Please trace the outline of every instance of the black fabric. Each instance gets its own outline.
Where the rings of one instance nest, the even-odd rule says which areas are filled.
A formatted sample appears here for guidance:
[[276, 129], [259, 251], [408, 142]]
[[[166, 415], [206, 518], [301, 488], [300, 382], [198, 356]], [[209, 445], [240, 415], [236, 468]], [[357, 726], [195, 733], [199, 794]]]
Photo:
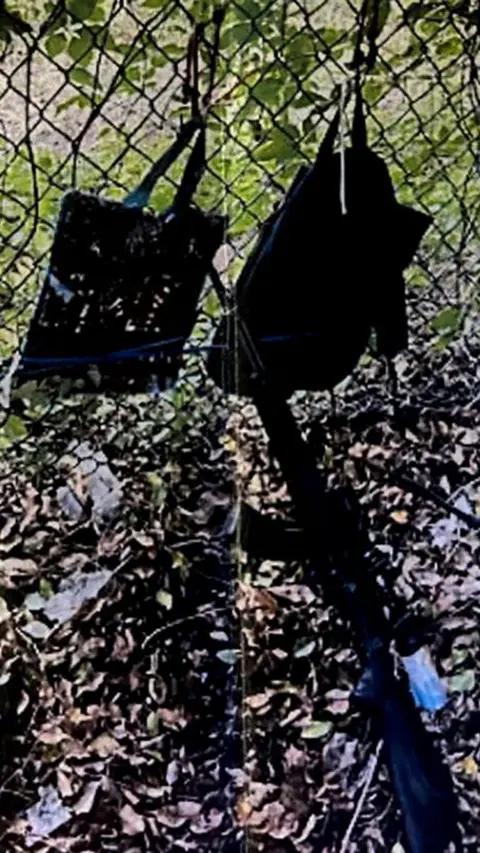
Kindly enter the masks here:
[[[397, 204], [392, 183], [385, 162], [367, 147], [361, 96], [357, 100], [351, 148], [345, 151], [345, 195], [347, 214], [342, 216], [340, 197], [341, 155], [332, 151], [339, 120], [337, 116], [323, 141], [315, 165], [301, 169], [281, 208], [271, 217], [240, 277], [236, 287], [237, 307], [249, 329], [270, 379], [287, 394], [299, 389], [322, 390], [332, 388], [352, 371], [367, 346], [372, 329], [376, 329], [378, 352], [393, 356], [408, 344], [403, 271], [410, 262], [431, 220], [428, 216]], [[217, 348], [211, 350], [208, 369], [215, 381], [226, 391], [250, 395], [249, 365], [238, 343], [235, 326], [235, 315], [224, 317], [213, 343], [229, 347], [227, 355]]]
[[252, 384], [254, 401], [292, 500], [295, 517], [302, 530], [308, 551], [307, 576], [313, 585], [321, 585], [325, 599], [337, 606], [349, 620], [367, 669], [360, 693], [368, 706], [388, 765], [393, 790], [402, 814], [406, 849], [411, 853], [444, 853], [450, 841], [454, 841], [458, 852], [462, 849], [458, 828], [459, 813], [450, 772], [432, 738], [425, 728], [405, 678], [397, 679], [393, 658], [389, 648], [393, 633], [385, 612], [383, 595], [367, 555], [371, 548], [365, 516], [354, 489], [348, 486], [327, 491], [325, 478], [317, 468], [314, 454], [302, 436], [287, 402], [279, 397], [268, 384], [268, 379], [259, 377]]
[[[45, 281], [23, 353], [25, 368], [42, 371], [40, 375], [55, 375], [83, 380], [82, 391], [144, 392], [152, 382], [161, 390], [176, 379], [182, 358], [183, 341], [189, 337], [196, 318], [199, 295], [210, 263], [222, 240], [225, 224], [222, 217], [205, 214], [192, 206], [159, 215], [73, 190], [64, 197], [51, 256], [50, 271]], [[67, 300], [55, 287], [56, 280], [72, 294]]]
[[[190, 335], [197, 316], [197, 306], [203, 284], [215, 254], [223, 239], [226, 221], [222, 216], [201, 211], [191, 201], [205, 170], [205, 118], [199, 110], [198, 73], [198, 52], [205, 25], [198, 24], [190, 40], [188, 53], [189, 87], [192, 104], [192, 115], [165, 153], [155, 162], [134, 191], [121, 203], [76, 190], [67, 193], [62, 203], [47, 273], [23, 350], [20, 374], [52, 375], [77, 380], [72, 389], [99, 393], [161, 391], [175, 382], [180, 368], [184, 344]], [[172, 206], [158, 215], [143, 210], [157, 182], [197, 135]], [[215, 34], [208, 89], [201, 102], [205, 113], [210, 103], [218, 54], [219, 32], [224, 13], [214, 16]]]
[[456, 853], [461, 853], [462, 844], [458, 827], [459, 815], [451, 775], [430, 734], [426, 731], [407, 685], [394, 678], [392, 665], [387, 650], [380, 648], [372, 652], [370, 659], [373, 700], [379, 733], [384, 741], [384, 753], [398, 804], [402, 812], [405, 838], [404, 842], [408, 853], [444, 853], [451, 842], [455, 844]]

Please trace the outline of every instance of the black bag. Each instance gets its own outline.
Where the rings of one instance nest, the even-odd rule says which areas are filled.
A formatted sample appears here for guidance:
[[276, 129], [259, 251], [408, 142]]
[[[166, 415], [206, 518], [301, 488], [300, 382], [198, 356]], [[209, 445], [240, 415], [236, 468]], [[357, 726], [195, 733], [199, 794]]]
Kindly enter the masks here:
[[[341, 155], [332, 153], [340, 117], [334, 119], [322, 143], [314, 165], [301, 168], [281, 207], [270, 217], [236, 285], [236, 306], [246, 325], [270, 380], [287, 395], [296, 390], [323, 390], [332, 388], [352, 371], [366, 348], [373, 328], [376, 332], [377, 352], [392, 357], [408, 344], [403, 271], [410, 262], [431, 220], [428, 216], [398, 204], [387, 168], [382, 159], [368, 148], [361, 94], [358, 90], [352, 136], [352, 147], [345, 151], [344, 178], [346, 213], [342, 212], [340, 188], [341, 174]], [[239, 344], [234, 311], [221, 320], [209, 358], [209, 372], [218, 385], [230, 393], [249, 394], [250, 365]]]
[[[73, 389], [92, 392], [145, 392], [149, 385], [160, 391], [175, 382], [181, 364], [183, 345], [190, 335], [197, 316], [197, 304], [206, 275], [215, 254], [222, 241], [226, 225], [224, 217], [204, 212], [193, 206], [192, 197], [205, 169], [205, 124], [197, 109], [169, 149], [151, 169], [138, 188], [122, 203], [75, 190], [66, 194], [62, 203], [48, 270], [23, 350], [20, 375], [68, 377], [77, 381]], [[172, 206], [159, 215], [143, 210], [156, 183], [197, 134], [197, 138]]]

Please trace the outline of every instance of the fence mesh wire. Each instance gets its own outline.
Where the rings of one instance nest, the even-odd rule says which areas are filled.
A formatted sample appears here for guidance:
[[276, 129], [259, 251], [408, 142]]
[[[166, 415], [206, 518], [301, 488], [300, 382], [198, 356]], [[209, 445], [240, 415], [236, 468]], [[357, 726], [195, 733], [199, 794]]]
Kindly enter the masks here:
[[[299, 565], [251, 559], [232, 542], [238, 498], [272, 513], [288, 512], [288, 495], [268, 452], [254, 406], [222, 396], [205, 374], [205, 349], [221, 309], [207, 280], [197, 324], [176, 387], [158, 396], [72, 396], [35, 374], [15, 381], [15, 355], [21, 347], [46, 269], [61, 198], [73, 186], [122, 199], [169, 142], [188, 111], [181, 98], [188, 40], [194, 20], [211, 16], [210, 4], [157, 0], [73, 0], [57, 3], [36, 0], [0, 13], [3, 54], [0, 66], [0, 263], [0, 354], [3, 364], [0, 482], [1, 682], [2, 753], [0, 827], [3, 849], [23, 850], [37, 833], [41, 850], [240, 850], [248, 837], [252, 849], [278, 853], [343, 850], [393, 849], [399, 830], [387, 785], [373, 786], [350, 846], [341, 846], [370, 751], [364, 722], [348, 710], [348, 692], [359, 671], [344, 625], [312, 599]], [[477, 305], [479, 259], [478, 130], [480, 115], [478, 6], [475, 0], [416, 2], [383, 0], [363, 6], [376, 44], [376, 60], [364, 87], [371, 147], [387, 161], [399, 200], [429, 213], [435, 219], [407, 276], [411, 350], [397, 360], [400, 399], [437, 411], [399, 436], [386, 420], [369, 423], [366, 411], [388, 411], [389, 393], [385, 366], [367, 355], [336, 396], [336, 414], [345, 416], [340, 429], [331, 427], [329, 395], [296, 394], [295, 412], [334, 478], [339, 469], [360, 485], [380, 551], [401, 574], [400, 590], [408, 601], [426, 600], [440, 617], [436, 647], [461, 696], [442, 721], [457, 741], [444, 749], [465, 767], [460, 776], [467, 841], [476, 850], [475, 793], [462, 786], [475, 761], [474, 698], [477, 572], [469, 575], [476, 543], [448, 539], [443, 556], [425, 544], [430, 516], [364, 466], [365, 457], [389, 466], [398, 462], [450, 493], [468, 486], [478, 469], [476, 404], [480, 396]], [[228, 3], [208, 138], [208, 169], [197, 196], [199, 206], [228, 215], [229, 226], [215, 263], [227, 289], [232, 287], [258, 231], [303, 161], [313, 156], [352, 70], [361, 14], [360, 3], [347, 0], [246, 0]], [[171, 202], [184, 160], [156, 187], [151, 207], [161, 211]]]

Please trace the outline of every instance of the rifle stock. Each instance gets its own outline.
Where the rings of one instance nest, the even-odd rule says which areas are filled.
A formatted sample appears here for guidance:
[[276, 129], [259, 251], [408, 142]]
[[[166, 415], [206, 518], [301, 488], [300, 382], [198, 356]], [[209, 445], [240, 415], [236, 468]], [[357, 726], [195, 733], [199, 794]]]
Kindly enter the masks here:
[[361, 522], [360, 510], [353, 491], [345, 490], [327, 494], [324, 481], [316, 465], [316, 459], [302, 436], [287, 402], [278, 397], [266, 383], [257, 382], [254, 400], [291, 495], [297, 520], [303, 528], [311, 561], [328, 566], [330, 592], [339, 593], [362, 639], [362, 649], [371, 678], [369, 704], [384, 745], [385, 756], [395, 794], [402, 813], [405, 834], [409, 853], [443, 853], [452, 840], [460, 852], [457, 808], [451, 776], [422, 720], [407, 684], [395, 676], [393, 659], [389, 649], [389, 632], [381, 601], [370, 582], [366, 557], [368, 538]]

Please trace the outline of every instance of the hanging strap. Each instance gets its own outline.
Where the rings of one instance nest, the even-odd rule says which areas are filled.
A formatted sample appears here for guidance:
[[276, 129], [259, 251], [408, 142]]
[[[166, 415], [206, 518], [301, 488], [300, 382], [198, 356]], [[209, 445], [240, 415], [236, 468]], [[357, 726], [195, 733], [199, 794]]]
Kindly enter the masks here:
[[367, 148], [368, 143], [367, 138], [367, 131], [364, 110], [364, 106], [362, 90], [362, 82], [359, 74], [357, 73], [355, 83], [355, 103], [352, 130], [352, 142], [354, 147], [359, 148]]
[[191, 100], [191, 118], [178, 133], [176, 138], [170, 147], [153, 165], [136, 189], [129, 194], [123, 203], [124, 207], [142, 208], [146, 206], [159, 179], [163, 177], [189, 144], [197, 131], [200, 131], [187, 164], [173, 203], [174, 208], [184, 207], [189, 205], [204, 172], [206, 164], [205, 123], [205, 116], [210, 106], [219, 54], [220, 29], [224, 16], [224, 9], [214, 12], [213, 20], [215, 27], [214, 45], [211, 57], [208, 89], [202, 100], [202, 108], [200, 108], [199, 85], [199, 71], [198, 64], [200, 43], [204, 36], [205, 24], [197, 24], [189, 41], [187, 56], [187, 77], [183, 88], [184, 98]]
[[[355, 148], [366, 148], [368, 144], [362, 89], [362, 66], [365, 62], [367, 72], [372, 68], [376, 58], [377, 52], [375, 36], [378, 25], [379, 4], [378, 0], [374, 0], [374, 10], [367, 36], [369, 43], [369, 53], [366, 59], [363, 53], [362, 46], [365, 34], [368, 7], [371, 0], [364, 0], [359, 17], [359, 27], [352, 64], [355, 71], [355, 80], [354, 84], [355, 102], [352, 131], [352, 143]], [[314, 166], [314, 171], [321, 169], [326, 159], [332, 155], [337, 135], [339, 131], [341, 116], [341, 109], [338, 109], [328, 128], [320, 146]], [[350, 95], [348, 90], [343, 106], [345, 107]]]
[[[355, 148], [367, 148], [367, 134], [362, 92], [360, 80], [357, 80], [355, 86], [356, 96], [352, 129], [352, 143]], [[330, 157], [333, 153], [336, 138], [340, 128], [341, 110], [340, 107], [335, 114], [328, 128], [319, 148], [313, 168], [314, 172], [321, 170], [326, 159]], [[347, 93], [343, 106], [348, 102], [349, 92]]]
[[[205, 117], [210, 109], [219, 57], [220, 47], [220, 33], [226, 10], [222, 8], [216, 8], [213, 15], [214, 31], [213, 45], [210, 53], [209, 72], [209, 77], [207, 89], [202, 99], [200, 118], [201, 122], [199, 133], [174, 200], [173, 207], [178, 210], [189, 206], [205, 171], [206, 165], [206, 124]], [[199, 110], [198, 59], [200, 42], [204, 35], [204, 28], [201, 24], [196, 35], [197, 41], [192, 65], [193, 73], [193, 87], [196, 91], [194, 109]]]
[[124, 207], [142, 208], [146, 206], [158, 180], [163, 177], [171, 166], [183, 152], [188, 145], [200, 126], [200, 120], [192, 118], [180, 131], [171, 146], [153, 165], [142, 181], [135, 190], [131, 192], [123, 202]]

